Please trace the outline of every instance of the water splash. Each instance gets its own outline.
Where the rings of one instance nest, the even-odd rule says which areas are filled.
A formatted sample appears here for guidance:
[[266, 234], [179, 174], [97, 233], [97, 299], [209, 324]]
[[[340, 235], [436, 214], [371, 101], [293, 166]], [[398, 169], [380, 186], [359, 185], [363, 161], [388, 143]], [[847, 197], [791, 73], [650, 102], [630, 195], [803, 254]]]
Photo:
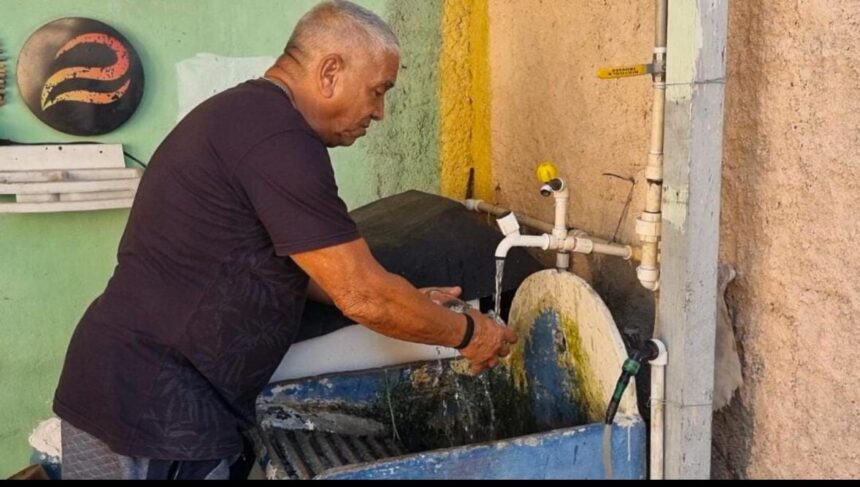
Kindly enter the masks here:
[[496, 417], [492, 394], [490, 390], [489, 383], [488, 374], [483, 374], [478, 378], [481, 383], [484, 395], [486, 397], [490, 416], [490, 421], [489, 425], [490, 429], [490, 435], [489, 440], [497, 440], [495, 427], [496, 423]]
[[497, 320], [501, 318], [501, 292], [505, 263], [505, 259], [497, 259], [496, 262], [495, 288], [494, 299], [494, 316]]

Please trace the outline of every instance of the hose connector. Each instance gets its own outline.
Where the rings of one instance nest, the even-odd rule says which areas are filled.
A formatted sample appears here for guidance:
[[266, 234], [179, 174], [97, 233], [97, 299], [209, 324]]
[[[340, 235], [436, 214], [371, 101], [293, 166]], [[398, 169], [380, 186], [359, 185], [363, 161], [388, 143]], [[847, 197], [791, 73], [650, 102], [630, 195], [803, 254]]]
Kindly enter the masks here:
[[616, 386], [606, 412], [605, 419], [605, 424], [612, 424], [622, 397], [631, 379], [639, 373], [643, 362], [649, 362], [656, 359], [661, 356], [661, 352], [666, 350], [653, 340], [649, 340], [642, 345], [639, 349], [635, 350], [628, 359], [626, 359], [622, 366], [622, 372], [616, 384]]

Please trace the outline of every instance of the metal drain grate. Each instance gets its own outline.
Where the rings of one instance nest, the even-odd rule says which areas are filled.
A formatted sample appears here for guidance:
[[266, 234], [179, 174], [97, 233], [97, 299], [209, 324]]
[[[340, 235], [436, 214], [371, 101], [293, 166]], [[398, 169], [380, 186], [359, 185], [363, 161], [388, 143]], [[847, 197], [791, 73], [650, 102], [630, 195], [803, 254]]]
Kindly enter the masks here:
[[262, 428], [258, 433], [269, 457], [270, 467], [274, 469], [277, 478], [308, 480], [331, 468], [379, 460], [405, 454], [404, 450], [390, 438], [386, 438], [370, 436], [346, 435], [304, 430], [295, 430], [275, 428]]

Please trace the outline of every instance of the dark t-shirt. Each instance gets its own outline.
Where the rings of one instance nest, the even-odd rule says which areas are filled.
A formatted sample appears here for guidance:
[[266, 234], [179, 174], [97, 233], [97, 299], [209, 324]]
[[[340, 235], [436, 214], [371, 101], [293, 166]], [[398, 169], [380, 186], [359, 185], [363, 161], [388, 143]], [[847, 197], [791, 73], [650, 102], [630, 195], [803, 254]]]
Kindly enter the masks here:
[[293, 254], [353, 241], [360, 237], [338, 192], [326, 147], [277, 86], [255, 79], [214, 97], [193, 110], [158, 148], [141, 182], [118, 253], [118, 265], [104, 293], [91, 304], [74, 333], [54, 401], [54, 411], [64, 420], [99, 438], [121, 455], [180, 460], [223, 459], [242, 451], [239, 431], [253, 424], [255, 398], [268, 381], [295, 337], [306, 297], [308, 276], [288, 257]]

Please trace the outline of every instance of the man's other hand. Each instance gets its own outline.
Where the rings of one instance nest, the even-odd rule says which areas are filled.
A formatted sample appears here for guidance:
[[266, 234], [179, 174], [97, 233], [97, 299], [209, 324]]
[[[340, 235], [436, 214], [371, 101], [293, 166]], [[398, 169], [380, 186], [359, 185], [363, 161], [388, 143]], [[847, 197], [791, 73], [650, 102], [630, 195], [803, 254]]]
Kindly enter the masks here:
[[462, 289], [457, 286], [452, 287], [428, 287], [419, 289], [420, 292], [429, 298], [435, 303], [439, 305], [445, 305], [450, 301], [458, 299], [462, 293]]
[[511, 346], [517, 342], [518, 338], [512, 329], [477, 311], [470, 311], [470, 316], [475, 320], [475, 330], [471, 343], [460, 353], [471, 363], [470, 372], [474, 375], [479, 375], [487, 369], [497, 367], [499, 359], [509, 356], [511, 352]]

